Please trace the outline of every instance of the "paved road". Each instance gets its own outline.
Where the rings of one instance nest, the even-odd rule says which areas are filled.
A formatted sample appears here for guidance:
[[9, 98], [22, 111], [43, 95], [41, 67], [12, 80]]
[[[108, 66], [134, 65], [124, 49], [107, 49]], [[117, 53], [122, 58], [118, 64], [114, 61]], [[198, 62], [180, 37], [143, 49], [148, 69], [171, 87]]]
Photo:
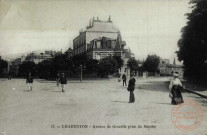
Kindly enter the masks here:
[[[137, 79], [135, 94], [135, 104], [128, 104], [129, 94], [125, 87], [121, 86], [117, 79], [85, 81], [81, 83], [77, 81], [70, 81], [66, 88], [66, 93], [61, 92], [60, 87], [56, 86], [55, 82], [40, 80], [35, 80], [33, 90], [28, 93], [25, 80], [21, 79], [4, 80], [0, 78], [0, 135], [70, 135], [77, 135], [81, 134], [88, 135], [126, 135], [136, 134], [145, 135], [149, 134], [174, 135], [184, 135], [186, 132], [178, 130], [173, 124], [171, 120], [171, 111], [174, 106], [170, 104], [169, 91], [167, 82], [168, 78], [161, 78], [157, 79], [153, 78], [149, 79]], [[191, 135], [202, 135], [207, 133], [207, 100], [192, 94], [187, 93], [183, 93], [183, 97], [196, 101], [201, 106], [203, 113], [203, 120], [200, 126], [193, 131], [187, 133]], [[62, 128], [62, 125], [87, 125], [89, 128]], [[157, 127], [155, 128], [144, 128], [145, 125]], [[133, 126], [142, 126], [142, 128], [130, 128]], [[122, 126], [122, 128], [113, 128], [113, 126]], [[112, 126], [111, 128], [107, 128], [108, 125]], [[98, 126], [98, 128], [93, 128], [93, 126]], [[55, 129], [50, 127], [54, 125]]]

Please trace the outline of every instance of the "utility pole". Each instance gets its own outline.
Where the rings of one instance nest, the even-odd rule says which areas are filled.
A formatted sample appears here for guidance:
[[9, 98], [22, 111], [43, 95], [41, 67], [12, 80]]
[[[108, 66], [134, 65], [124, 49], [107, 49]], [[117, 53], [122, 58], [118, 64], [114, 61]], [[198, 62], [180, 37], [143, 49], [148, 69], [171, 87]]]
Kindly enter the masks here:
[[80, 82], [82, 82], [82, 63], [80, 66]]
[[80, 82], [82, 82], [82, 73], [83, 71], [86, 67], [85, 66], [81, 64], [79, 68], [80, 68]]

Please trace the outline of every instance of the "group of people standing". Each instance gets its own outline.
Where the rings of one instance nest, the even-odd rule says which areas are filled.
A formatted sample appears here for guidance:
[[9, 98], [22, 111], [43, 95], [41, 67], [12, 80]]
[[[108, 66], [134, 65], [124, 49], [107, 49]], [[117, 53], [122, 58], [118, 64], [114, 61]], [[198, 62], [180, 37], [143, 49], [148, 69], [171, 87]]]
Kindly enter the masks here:
[[65, 88], [64, 90], [66, 83], [67, 85], [67, 79], [64, 72], [63, 74], [62, 72], [61, 77], [58, 72], [56, 79], [57, 86], [59, 86], [59, 83], [61, 83], [62, 92], [65, 92]]
[[[172, 105], [176, 105], [181, 103], [185, 103], [184, 102], [181, 92], [183, 89], [182, 83], [181, 82], [178, 77], [179, 77], [179, 73], [178, 72], [174, 72], [176, 73], [173, 73], [173, 77], [170, 81], [169, 89], [171, 90], [169, 94], [169, 96], [171, 99], [171, 103]], [[130, 75], [130, 80], [129, 80], [127, 89], [130, 93], [129, 99], [129, 103], [134, 103], [135, 101], [134, 93], [132, 92], [134, 92], [136, 79], [135, 80], [134, 75], [132, 72]], [[127, 79], [125, 74], [122, 75], [123, 86], [127, 86], [126, 82], [126, 78]]]
[[[63, 74], [62, 72], [61, 77], [58, 72], [56, 79], [57, 86], [59, 86], [59, 82], [61, 84], [62, 92], [65, 92], [65, 88], [64, 90], [66, 83], [67, 85], [67, 79], [64, 72]], [[29, 72], [26, 77], [26, 83], [28, 87], [28, 91], [32, 91], [33, 82], [33, 78], [31, 72]]]
[[[169, 96], [172, 100], [171, 99], [171, 104], [176, 105], [184, 102], [181, 92], [183, 89], [182, 84], [178, 77], [179, 77], [179, 73], [177, 72], [176, 71], [173, 75], [173, 77], [170, 82], [169, 89], [171, 90], [169, 94]], [[129, 99], [129, 103], [134, 103], [135, 101], [134, 93], [135, 85], [136, 80], [133, 73], [131, 73], [130, 76], [130, 80], [129, 80], [127, 89], [130, 93]], [[67, 83], [67, 79], [64, 73], [61, 73], [61, 77], [58, 72], [56, 79], [57, 86], [59, 86], [59, 82], [61, 84], [62, 92], [65, 92], [65, 86]], [[31, 91], [32, 91], [33, 82], [33, 78], [31, 72], [26, 76], [26, 82], [28, 86], [28, 90]], [[127, 78], [125, 74], [123, 74], [122, 77], [123, 82], [123, 86], [127, 86], [126, 82]]]

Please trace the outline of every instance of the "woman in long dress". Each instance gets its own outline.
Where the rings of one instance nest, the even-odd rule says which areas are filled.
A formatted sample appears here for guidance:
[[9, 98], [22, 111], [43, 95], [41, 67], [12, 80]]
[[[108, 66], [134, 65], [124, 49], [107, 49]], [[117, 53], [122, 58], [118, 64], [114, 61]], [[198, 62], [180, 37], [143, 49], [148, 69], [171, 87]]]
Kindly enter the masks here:
[[171, 81], [169, 87], [171, 91], [170, 94], [172, 95], [171, 99], [172, 98], [171, 104], [176, 105], [180, 103], [184, 103], [183, 98], [181, 92], [182, 88], [183, 90], [182, 84], [178, 77], [180, 75], [178, 74], [180, 73], [176, 72], [172, 75], [174, 76], [172, 80], [171, 78]]

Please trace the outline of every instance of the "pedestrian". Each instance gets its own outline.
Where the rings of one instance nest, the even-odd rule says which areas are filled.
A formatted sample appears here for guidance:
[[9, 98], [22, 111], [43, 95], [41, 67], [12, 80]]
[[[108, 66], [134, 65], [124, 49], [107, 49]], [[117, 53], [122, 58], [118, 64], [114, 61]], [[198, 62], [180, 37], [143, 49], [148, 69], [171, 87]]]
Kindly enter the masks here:
[[135, 84], [136, 80], [135, 81], [134, 75], [132, 72], [130, 75], [130, 80], [129, 81], [127, 90], [130, 92], [129, 103], [134, 103], [135, 101], [134, 93], [133, 93], [135, 88]]
[[121, 74], [118, 74], [118, 82], [122, 81], [121, 80]]
[[176, 105], [182, 103], [184, 103], [183, 96], [182, 98], [181, 90], [183, 90], [182, 84], [178, 77], [179, 75], [178, 71], [177, 73], [176, 71], [173, 75], [173, 80], [172, 78], [169, 86], [169, 88], [171, 91], [169, 95], [172, 100], [171, 99], [171, 104]]
[[59, 81], [60, 77], [58, 72], [57, 74], [56, 79], [56, 83], [58, 87], [59, 85]]
[[65, 85], [67, 84], [67, 78], [66, 78], [64, 73], [63, 72], [60, 78], [60, 80], [62, 91], [63, 92], [65, 92], [64, 87], [65, 89]]
[[26, 78], [26, 82], [28, 86], [28, 91], [32, 90], [33, 81], [33, 77], [32, 76], [30, 71]]
[[126, 81], [126, 77], [125, 72], [122, 76], [123, 83], [123, 87], [124, 85], [127, 86]]

